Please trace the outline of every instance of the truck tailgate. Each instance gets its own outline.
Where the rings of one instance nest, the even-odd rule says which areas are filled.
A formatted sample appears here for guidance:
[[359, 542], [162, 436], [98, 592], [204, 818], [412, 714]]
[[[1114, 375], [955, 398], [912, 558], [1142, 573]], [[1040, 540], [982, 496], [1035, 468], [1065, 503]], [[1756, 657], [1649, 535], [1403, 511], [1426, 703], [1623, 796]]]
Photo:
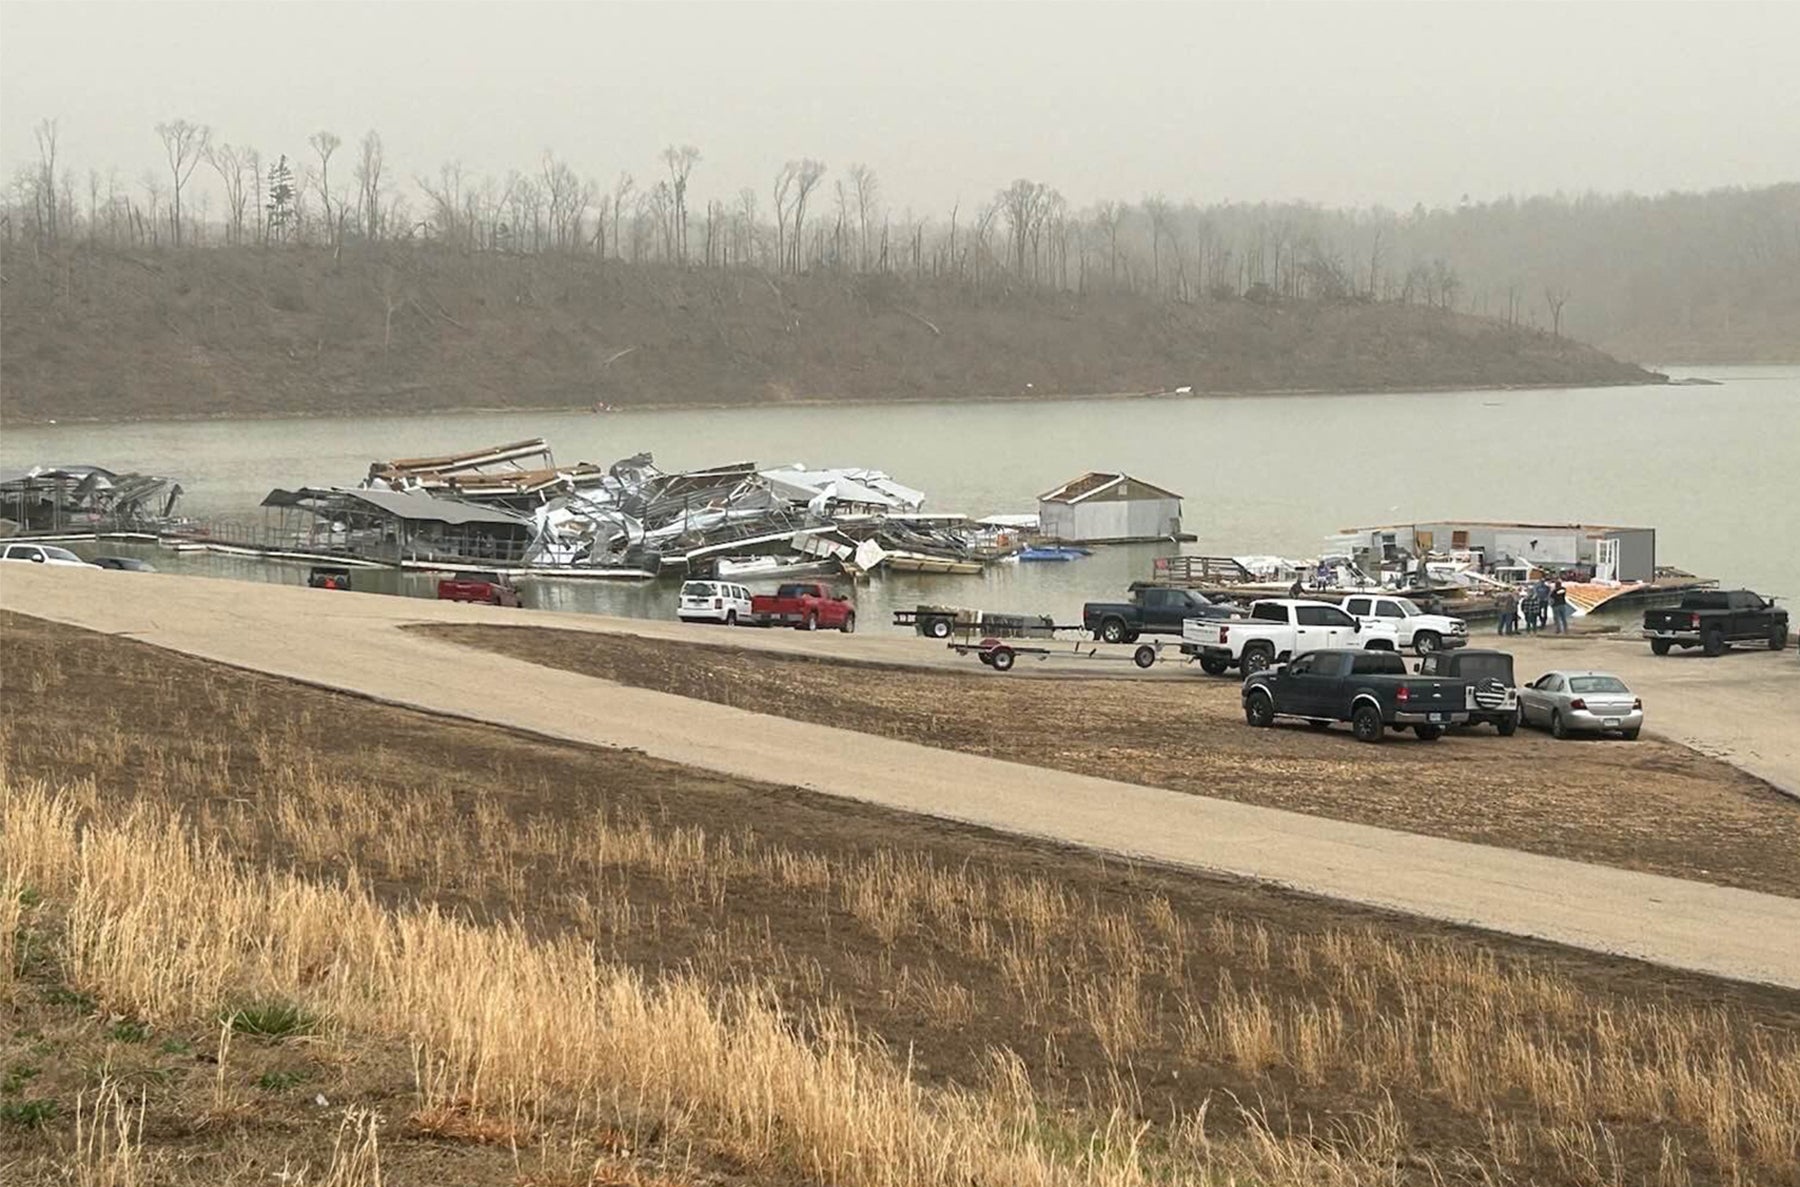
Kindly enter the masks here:
[[1227, 638], [1225, 634], [1231, 624], [1196, 618], [1190, 618], [1183, 621], [1181, 634], [1183, 643], [1208, 648], [1219, 648], [1227, 646]]
[[1697, 615], [1691, 611], [1672, 609], [1654, 609], [1644, 612], [1644, 629], [1650, 631], [1675, 632], [1688, 632], [1698, 629]]

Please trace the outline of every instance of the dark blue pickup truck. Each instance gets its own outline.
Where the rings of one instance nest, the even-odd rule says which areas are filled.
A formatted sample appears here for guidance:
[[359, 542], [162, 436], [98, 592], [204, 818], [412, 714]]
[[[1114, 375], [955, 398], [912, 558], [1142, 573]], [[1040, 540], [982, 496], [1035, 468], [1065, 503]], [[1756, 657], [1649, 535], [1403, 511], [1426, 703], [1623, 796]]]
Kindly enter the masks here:
[[1331, 649], [1304, 652], [1282, 666], [1252, 674], [1243, 684], [1242, 701], [1247, 723], [1258, 728], [1272, 725], [1279, 717], [1302, 718], [1320, 730], [1335, 722], [1350, 722], [1355, 737], [1364, 742], [1382, 742], [1386, 730], [1411, 728], [1421, 740], [1437, 740], [1446, 727], [1469, 721], [1467, 680], [1428, 677], [1409, 672], [1404, 658], [1391, 651]]

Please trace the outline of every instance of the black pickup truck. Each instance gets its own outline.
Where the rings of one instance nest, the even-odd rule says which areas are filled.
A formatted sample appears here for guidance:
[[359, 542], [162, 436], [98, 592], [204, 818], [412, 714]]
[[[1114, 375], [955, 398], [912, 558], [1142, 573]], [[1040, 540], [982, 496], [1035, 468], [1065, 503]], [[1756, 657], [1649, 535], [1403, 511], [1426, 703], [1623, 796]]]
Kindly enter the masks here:
[[1316, 728], [1325, 729], [1333, 722], [1349, 722], [1356, 738], [1365, 742], [1382, 742], [1386, 730], [1411, 727], [1421, 740], [1437, 740], [1446, 727], [1468, 722], [1469, 683], [1465, 680], [1428, 677], [1409, 672], [1404, 659], [1395, 652], [1339, 649], [1304, 652], [1285, 665], [1251, 675], [1243, 685], [1242, 700], [1246, 721], [1253, 727], [1267, 727], [1279, 717], [1303, 718]]
[[1684, 594], [1678, 609], [1651, 609], [1644, 613], [1643, 630], [1655, 655], [1666, 655], [1672, 647], [1701, 647], [1706, 656], [1719, 656], [1732, 643], [1761, 643], [1777, 651], [1787, 646], [1789, 611], [1775, 607], [1774, 602], [1748, 590], [1730, 591], [1697, 591]]
[[1135, 586], [1131, 589], [1132, 601], [1127, 603], [1087, 603], [1083, 609], [1083, 627], [1097, 640], [1113, 643], [1132, 643], [1142, 634], [1181, 634], [1184, 621], [1191, 618], [1223, 619], [1244, 617], [1244, 611], [1231, 603], [1213, 601], [1193, 590], [1152, 586]]

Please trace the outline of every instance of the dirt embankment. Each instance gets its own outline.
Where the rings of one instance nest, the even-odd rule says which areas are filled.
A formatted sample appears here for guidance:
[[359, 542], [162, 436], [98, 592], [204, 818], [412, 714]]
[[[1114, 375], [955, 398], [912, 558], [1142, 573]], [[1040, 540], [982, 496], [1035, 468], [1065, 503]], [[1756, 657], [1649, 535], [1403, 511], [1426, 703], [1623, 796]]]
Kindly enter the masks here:
[[779, 403], [803, 400], [951, 400], [1170, 390], [1187, 385], [1200, 392], [1421, 389], [1516, 385], [1638, 383], [1659, 378], [1587, 346], [1492, 321], [1416, 307], [1381, 304], [1298, 304], [1270, 307], [1232, 300], [1183, 305], [1116, 293], [1065, 294], [881, 275], [817, 274], [783, 277], [550, 256], [464, 255], [432, 247], [344, 249], [6, 252], [0, 406], [9, 420], [396, 413], [467, 409]]
[[1378, 748], [1356, 743], [1344, 729], [1318, 733], [1299, 725], [1258, 732], [1244, 727], [1237, 685], [1232, 681], [1028, 680], [814, 659], [748, 649], [536, 628], [435, 626], [418, 628], [441, 638], [617, 682], [801, 720], [1017, 762], [1403, 830], [1791, 896], [1800, 896], [1800, 811], [1778, 791], [1723, 763], [1666, 742], [1555, 741], [1531, 730], [1504, 740], [1484, 726], [1454, 740], [1456, 752], [1403, 735]]
[[[1121, 1127], [1148, 1163], [1207, 1177], [1365, 1185], [1728, 1181], [1791, 1185], [1797, 1167], [1778, 1125], [1794, 1097], [1795, 996], [1320, 902], [1266, 888], [1128, 865], [852, 803], [688, 770], [629, 752], [559, 744], [368, 703], [97, 634], [6, 614], [0, 672], [9, 693], [0, 750], [7, 779], [73, 782], [75, 808], [102, 836], [166, 810], [246, 870], [291, 871], [322, 887], [366, 887], [391, 911], [426, 903], [481, 927], [515, 923], [539, 949], [571, 936], [646, 976], [765, 986], [801, 1034], [850, 1015], [925, 1087], [1013, 1092], [994, 1053], [1007, 1050], [1044, 1105], [1018, 1133], [1077, 1158], [1096, 1139], [1089, 1125]], [[220, 1047], [220, 1001], [196, 999], [148, 1013], [62, 950], [56, 884], [28, 896], [0, 1042], [0, 1162], [42, 1182], [70, 1179], [75, 1111], [100, 1075], [129, 1087], [160, 1183], [217, 1183], [231, 1167], [325, 1164], [346, 1106], [382, 1116], [381, 1161], [390, 1182], [788, 1186], [817, 1180], [782, 1147], [735, 1136], [685, 1097], [669, 1102], [670, 1125], [633, 1090], [539, 1095], [513, 1107], [494, 1064], [482, 1064], [481, 1092], [432, 1077], [462, 1067], [427, 1039], [363, 1033], [355, 1017], [308, 1014], [350, 968], [327, 935], [309, 934], [297, 981], [255, 986], [261, 994], [290, 994], [307, 1030], [291, 1041], [251, 1031]], [[493, 1061], [544, 1063], [538, 1032], [522, 1025], [478, 1040]], [[1207, 1110], [1198, 1138], [1171, 1121]], [[1267, 1128], [1251, 1139], [1237, 1101]], [[509, 1017], [539, 1003], [504, 1001]]]

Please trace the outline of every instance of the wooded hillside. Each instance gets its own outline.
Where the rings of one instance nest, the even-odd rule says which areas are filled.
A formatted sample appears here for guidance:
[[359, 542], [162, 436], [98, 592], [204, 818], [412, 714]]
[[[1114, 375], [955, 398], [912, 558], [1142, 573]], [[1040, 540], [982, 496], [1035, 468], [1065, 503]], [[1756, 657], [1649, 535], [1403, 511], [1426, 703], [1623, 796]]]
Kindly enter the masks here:
[[1194, 389], [1198, 391], [1340, 390], [1648, 381], [1648, 373], [1564, 338], [1436, 308], [1369, 301], [1205, 300], [1187, 303], [1130, 292], [1068, 293], [1038, 285], [905, 278], [891, 273], [771, 275], [752, 269], [712, 270], [544, 253], [461, 252], [428, 244], [350, 244], [334, 249], [292, 246], [197, 250], [11, 249], [4, 257], [4, 310], [0, 322], [0, 397], [7, 420], [409, 412], [461, 408], [738, 404], [794, 400], [959, 399]]

